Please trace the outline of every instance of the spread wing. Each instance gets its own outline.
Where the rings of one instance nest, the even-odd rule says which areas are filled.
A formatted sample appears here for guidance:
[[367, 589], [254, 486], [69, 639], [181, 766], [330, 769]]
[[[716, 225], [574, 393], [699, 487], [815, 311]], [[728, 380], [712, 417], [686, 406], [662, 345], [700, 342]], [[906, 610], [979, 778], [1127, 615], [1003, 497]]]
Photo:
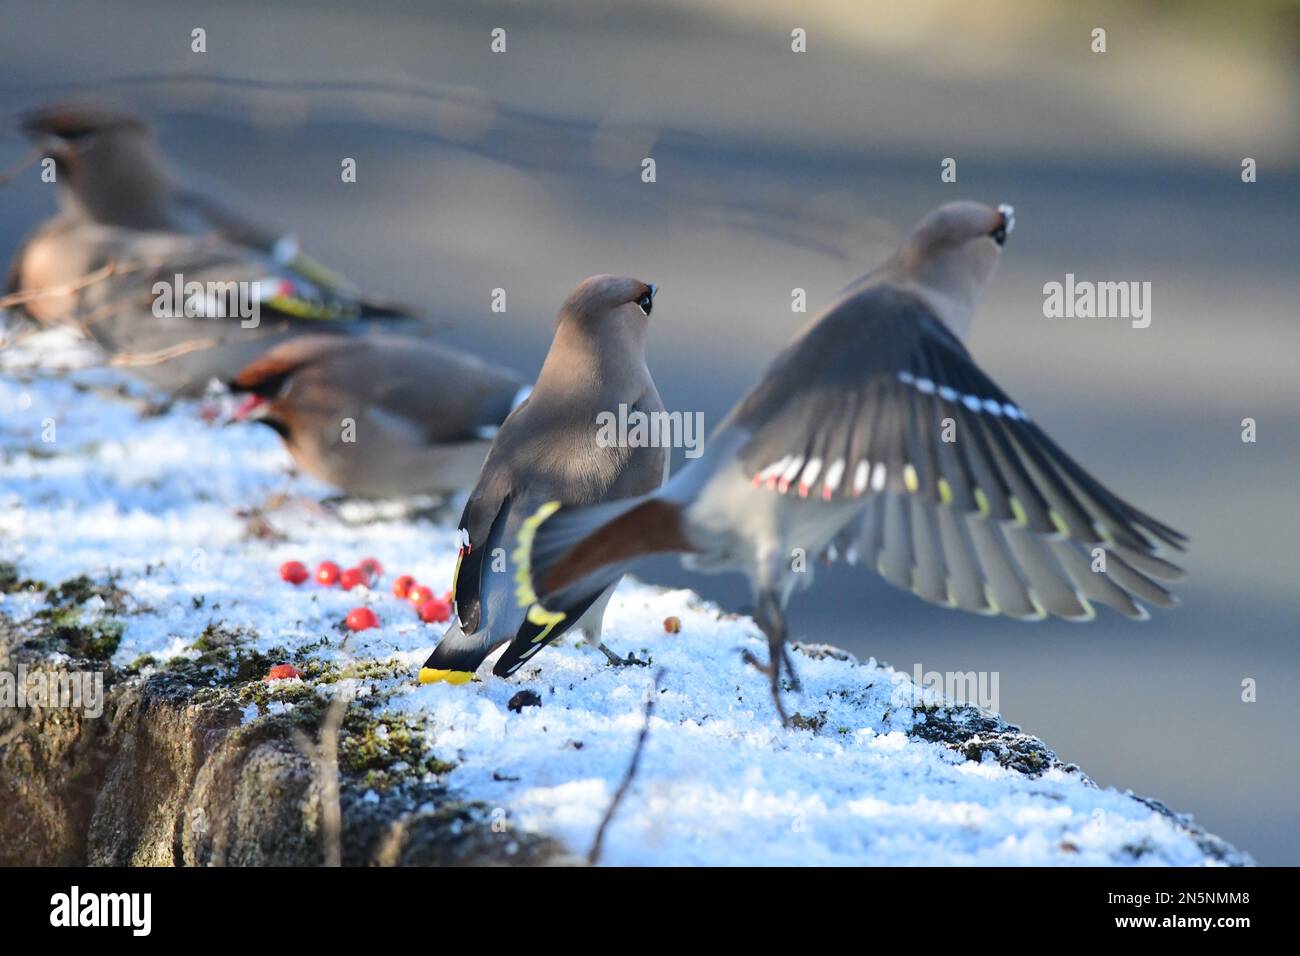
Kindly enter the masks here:
[[831, 549], [865, 561], [892, 583], [928, 600], [972, 611], [1030, 618], [1052, 614], [1077, 620], [1093, 616], [1090, 601], [1100, 601], [1131, 617], [1147, 616], [1137, 600], [1168, 607], [1175, 599], [1153, 579], [1176, 579], [1182, 571], [1156, 554], [1162, 544], [1182, 549], [1184, 536], [1120, 499], [1076, 463], [976, 365], [964, 346], [917, 296], [878, 286], [847, 301], [791, 345], [732, 418], [751, 435], [740, 456], [755, 484], [813, 508], [859, 503]]

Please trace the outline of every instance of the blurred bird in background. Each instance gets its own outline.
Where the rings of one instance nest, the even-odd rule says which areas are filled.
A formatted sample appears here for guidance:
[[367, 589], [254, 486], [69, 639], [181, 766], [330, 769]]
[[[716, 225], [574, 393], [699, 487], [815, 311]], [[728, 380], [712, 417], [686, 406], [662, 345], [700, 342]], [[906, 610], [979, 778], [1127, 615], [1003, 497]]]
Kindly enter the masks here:
[[270, 349], [238, 373], [228, 385], [233, 392], [247, 396], [234, 413], [234, 420], [260, 422], [278, 433], [300, 469], [354, 497], [381, 497], [425, 494], [442, 497], [473, 485], [495, 434], [513, 408], [526, 399], [529, 389], [522, 378], [513, 372], [431, 342], [375, 333], [353, 338], [328, 335], [302, 335]]
[[[87, 333], [118, 363], [155, 385], [180, 395], [200, 393], [212, 378], [229, 379], [264, 350], [303, 331], [356, 334], [380, 323], [413, 334], [430, 331], [406, 306], [366, 294], [304, 254], [291, 234], [269, 229], [216, 191], [188, 184], [170, 172], [154, 144], [150, 127], [136, 117], [103, 104], [58, 104], [27, 114], [20, 122], [23, 130], [54, 163], [61, 211], [34, 231], [21, 245], [9, 266], [7, 301], [41, 325], [73, 324]], [[161, 309], [159, 283], [178, 288]]]

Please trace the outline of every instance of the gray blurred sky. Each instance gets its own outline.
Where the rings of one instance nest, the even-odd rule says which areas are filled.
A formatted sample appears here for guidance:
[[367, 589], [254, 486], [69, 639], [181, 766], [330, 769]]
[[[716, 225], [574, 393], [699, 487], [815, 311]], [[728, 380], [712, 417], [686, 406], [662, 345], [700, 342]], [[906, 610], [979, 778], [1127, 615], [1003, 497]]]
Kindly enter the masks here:
[[[1300, 84], [1297, 4], [1077, 4], [709, 3], [284, 3], [0, 2], [0, 108], [10, 114], [79, 88], [114, 94], [159, 121], [161, 142], [177, 161], [223, 182], [351, 277], [455, 321], [447, 337], [533, 372], [546, 349], [554, 309], [570, 286], [592, 272], [626, 272], [660, 284], [650, 362], [669, 408], [699, 410], [714, 424], [803, 320], [789, 312], [790, 288], [805, 287], [813, 310], [874, 263], [927, 208], [957, 196], [1014, 203], [1019, 223], [970, 344], [984, 365], [1060, 442], [1123, 495], [1192, 536], [1183, 608], [1138, 627], [1106, 616], [1089, 627], [968, 619], [924, 604], [858, 572], [834, 568], [793, 609], [794, 631], [911, 669], [1000, 670], [1003, 711], [1104, 782], [1160, 797], [1269, 863], [1300, 863], [1295, 797], [1300, 770], [1295, 741], [1300, 684], [1294, 544], [1300, 531], [1297, 302], [1300, 298]], [[1116, 320], [1044, 319], [1041, 286], [1070, 272], [1082, 278], [1153, 282], [1153, 324], [1143, 331]], [[28, 176], [3, 189], [0, 248], [7, 249], [52, 206], [47, 189]], [[741, 606], [744, 588], [660, 566], [653, 576]], [[0, 138], [0, 166], [18, 161], [26, 147], [12, 132]], [[1260, 680], [1260, 703], [1239, 702], [1242, 677]], [[488, 53], [488, 31], [507, 28], [508, 53]], [[1240, 443], [1240, 420], [1259, 420], [1259, 444]], [[341, 184], [340, 157], [358, 159], [358, 183]], [[957, 158], [958, 184], [940, 184], [939, 161]], [[790, 53], [789, 31], [807, 28], [809, 53]], [[510, 311], [490, 314], [489, 293], [507, 287]], [[1239, 181], [1243, 156], [1259, 161], [1259, 183]], [[190, 29], [207, 29], [208, 54], [190, 53]], [[655, 156], [659, 182], [641, 184], [639, 161]], [[1108, 53], [1088, 51], [1094, 26], [1107, 28]]]

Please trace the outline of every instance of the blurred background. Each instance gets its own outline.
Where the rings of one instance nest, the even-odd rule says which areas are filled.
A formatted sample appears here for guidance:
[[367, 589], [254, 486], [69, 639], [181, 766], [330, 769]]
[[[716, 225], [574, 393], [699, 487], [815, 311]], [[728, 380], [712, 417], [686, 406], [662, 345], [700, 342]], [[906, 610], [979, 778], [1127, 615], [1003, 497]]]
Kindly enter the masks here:
[[[157, 122], [159, 141], [176, 164], [215, 179], [361, 285], [417, 303], [451, 323], [445, 337], [533, 375], [549, 342], [555, 308], [575, 282], [594, 272], [628, 273], [659, 284], [649, 363], [669, 409], [703, 412], [712, 428], [807, 317], [790, 312], [791, 289], [806, 288], [810, 313], [886, 255], [909, 225], [936, 204], [959, 197], [1015, 204], [1018, 224], [969, 344], [983, 366], [1071, 452], [1122, 495], [1191, 536], [1182, 608], [1136, 626], [1106, 612], [1090, 626], [970, 618], [927, 605], [855, 569], [827, 568], [791, 611], [793, 632], [912, 670], [1000, 672], [1001, 710], [1103, 783], [1158, 797], [1269, 864], [1298, 864], [1300, 668], [1296, 597], [1300, 470], [1300, 3], [1071, 3], [851, 2], [790, 5], [776, 0], [568, 2], [186, 2], [0, 2], [0, 170], [29, 152], [11, 123], [16, 112], [87, 91], [113, 98]], [[1042, 286], [1071, 272], [1081, 279], [1152, 282], [1152, 325], [1139, 331], [1122, 319], [1044, 319]], [[34, 167], [0, 191], [0, 251], [6, 256], [54, 204]], [[748, 601], [738, 580], [691, 577], [667, 562], [646, 577], [692, 587], [736, 610]], [[957, 159], [958, 183], [940, 183], [940, 162]], [[506, 29], [507, 53], [489, 52], [490, 30]], [[492, 288], [507, 289], [507, 313], [489, 311]], [[1258, 183], [1241, 183], [1242, 158], [1258, 161]], [[357, 182], [340, 182], [342, 158], [357, 159]], [[1258, 443], [1240, 441], [1244, 417], [1258, 421]], [[1107, 53], [1090, 52], [1093, 28], [1107, 30]], [[1258, 703], [1241, 702], [1243, 679], [1258, 681]], [[807, 53], [791, 53], [793, 28], [807, 30]], [[644, 156], [657, 160], [657, 182], [640, 181]], [[191, 52], [193, 28], [206, 30], [207, 53]]]

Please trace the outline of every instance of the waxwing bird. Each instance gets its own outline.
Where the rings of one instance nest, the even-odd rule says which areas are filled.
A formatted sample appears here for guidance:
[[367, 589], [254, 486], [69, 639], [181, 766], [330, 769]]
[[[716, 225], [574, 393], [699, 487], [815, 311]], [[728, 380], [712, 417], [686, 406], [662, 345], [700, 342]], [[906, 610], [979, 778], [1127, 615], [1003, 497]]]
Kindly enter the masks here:
[[55, 162], [61, 207], [73, 215], [101, 224], [147, 231], [164, 231], [193, 235], [216, 234], [231, 241], [271, 251], [280, 235], [255, 223], [246, 211], [236, 209], [230, 199], [210, 195], [179, 180], [168, 167], [154, 141], [150, 126], [138, 117], [100, 102], [63, 102], [43, 107], [20, 116], [20, 129]]
[[749, 577], [756, 600], [756, 620], [769, 642], [768, 678], [782, 720], [781, 673], [798, 687], [786, 648], [785, 608], [794, 589], [811, 581], [794, 555], [844, 555], [929, 601], [981, 614], [1088, 620], [1097, 601], [1137, 620], [1148, 616], [1142, 603], [1170, 607], [1176, 600], [1156, 579], [1175, 580], [1183, 572], [1157, 554], [1162, 544], [1182, 549], [1184, 536], [1126, 503], [1088, 474], [977, 366], [961, 340], [1015, 222], [1011, 208], [957, 201], [930, 212], [886, 263], [854, 285], [802, 330], [716, 430], [704, 453], [661, 489], [638, 499], [576, 510], [545, 502], [520, 542], [538, 618], [565, 614], [651, 553], [681, 553], [685, 564], [706, 571], [739, 570]]
[[55, 162], [60, 204], [66, 214], [78, 220], [136, 230], [211, 237], [259, 252], [339, 299], [339, 307], [347, 305], [375, 316], [411, 314], [408, 307], [365, 294], [302, 251], [294, 234], [266, 226], [251, 210], [217, 186], [189, 172], [183, 178], [171, 170], [155, 144], [151, 127], [138, 117], [101, 101], [59, 102], [30, 112], [20, 117], [21, 130]]
[[[212, 377], [228, 379], [268, 346], [303, 331], [353, 333], [367, 330], [377, 321], [414, 330], [417, 324], [406, 308], [365, 295], [298, 251], [294, 241], [262, 228], [218, 200], [182, 186], [166, 170], [142, 121], [103, 108], [59, 107], [28, 116], [24, 128], [55, 157], [61, 212], [26, 238], [9, 267], [6, 300], [41, 325], [74, 324], [87, 333], [117, 361], [157, 386], [188, 395], [201, 391]], [[230, 321], [231, 296], [237, 293], [256, 308], [256, 321]], [[200, 290], [167, 296], [166, 307], [160, 309], [159, 284]]]
[[235, 420], [258, 421], [276, 431], [301, 470], [355, 497], [381, 497], [426, 494], [444, 496], [472, 487], [496, 432], [511, 410], [527, 396], [527, 384], [513, 372], [431, 342], [401, 336], [376, 334], [367, 336], [301, 335], [279, 345], [256, 358], [229, 383], [231, 390], [247, 396], [234, 415]]
[[656, 287], [627, 277], [598, 276], [583, 281], [560, 308], [554, 339], [530, 397], [507, 418], [497, 435], [463, 513], [458, 531], [459, 555], [454, 584], [455, 620], [420, 671], [420, 682], [466, 682], [495, 649], [510, 642], [492, 672], [507, 677], [541, 649], [575, 625], [592, 643], [599, 643], [604, 608], [617, 581], [616, 575], [562, 614], [544, 615], [519, 593], [529, 587], [509, 549], [517, 536], [527, 535], [535, 513], [546, 502], [587, 505], [642, 495], [662, 485], [668, 465], [667, 450], [657, 447], [630, 447], [602, 441], [596, 420], [602, 411], [616, 412], [621, 406], [650, 415], [665, 410], [644, 359], [646, 338]]
[[[10, 300], [41, 325], [70, 324], [82, 330], [105, 351], [112, 361], [159, 388], [183, 395], [199, 394], [211, 379], [228, 380], [267, 348], [303, 332], [357, 334], [374, 326], [364, 308], [254, 250], [216, 238], [125, 229], [63, 216], [41, 229], [25, 248], [11, 276]], [[384, 325], [415, 331], [419, 322], [385, 319]]]

